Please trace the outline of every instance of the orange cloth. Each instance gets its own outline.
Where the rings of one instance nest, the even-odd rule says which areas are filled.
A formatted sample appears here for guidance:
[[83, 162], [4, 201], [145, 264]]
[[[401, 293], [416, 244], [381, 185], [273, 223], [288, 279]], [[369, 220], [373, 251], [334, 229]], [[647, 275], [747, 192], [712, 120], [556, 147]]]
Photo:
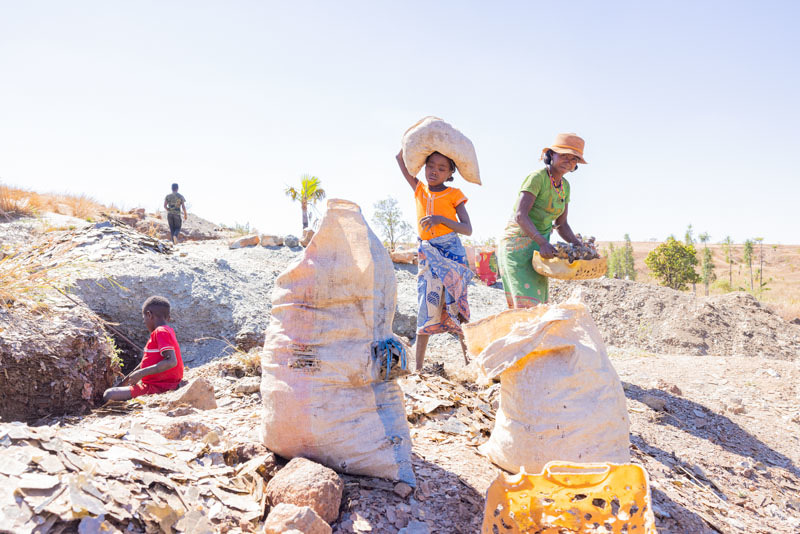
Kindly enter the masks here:
[[419, 221], [424, 217], [430, 215], [439, 215], [455, 221], [459, 220], [456, 213], [456, 207], [468, 200], [458, 188], [448, 187], [443, 191], [437, 192], [431, 192], [423, 181], [419, 180], [415, 192], [419, 238], [429, 240], [444, 235], [453, 231], [448, 227], [441, 224], [433, 226], [430, 231], [425, 231]]

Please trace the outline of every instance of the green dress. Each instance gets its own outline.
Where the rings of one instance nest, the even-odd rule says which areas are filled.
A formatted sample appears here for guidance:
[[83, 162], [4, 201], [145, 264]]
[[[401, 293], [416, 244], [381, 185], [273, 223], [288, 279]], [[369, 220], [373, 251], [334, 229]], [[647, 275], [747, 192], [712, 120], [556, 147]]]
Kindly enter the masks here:
[[[503, 285], [509, 308], [521, 308], [532, 307], [548, 301], [548, 279], [535, 271], [531, 263], [534, 251], [539, 250], [539, 245], [525, 233], [512, 216], [499, 243], [497, 253]], [[536, 198], [528, 216], [541, 235], [548, 240], [552, 231], [553, 223], [564, 211], [570, 199], [570, 186], [567, 180], [562, 177], [562, 185], [559, 192], [552, 184], [546, 168], [526, 176], [519, 192], [531, 192]]]

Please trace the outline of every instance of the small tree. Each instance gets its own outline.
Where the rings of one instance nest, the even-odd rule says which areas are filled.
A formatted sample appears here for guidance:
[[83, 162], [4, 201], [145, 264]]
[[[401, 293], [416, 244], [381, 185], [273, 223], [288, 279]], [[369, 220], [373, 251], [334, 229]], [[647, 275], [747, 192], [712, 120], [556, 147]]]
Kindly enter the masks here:
[[729, 265], [729, 286], [732, 287], [732, 267], [733, 263], [732, 246], [733, 242], [730, 236], [726, 236], [722, 243], [726, 263]]
[[410, 224], [403, 219], [403, 215], [398, 205], [398, 201], [395, 198], [389, 197], [374, 203], [375, 212], [372, 219], [375, 224], [388, 242], [390, 250], [394, 250], [397, 243], [412, 233], [413, 229]]
[[695, 283], [701, 279], [694, 270], [698, 262], [694, 246], [683, 244], [671, 237], [649, 253], [645, 260], [647, 266], [662, 285], [678, 290], [686, 290], [688, 283]]
[[759, 268], [758, 272], [759, 282], [759, 287], [763, 287], [763, 243], [764, 237], [757, 237], [753, 239], [759, 244]]
[[636, 275], [634, 261], [633, 249], [629, 234], [625, 233], [624, 238], [625, 242], [621, 259], [623, 275], [625, 278], [632, 281], [636, 279]]
[[692, 245], [694, 244], [693, 233], [693, 228], [692, 224], [689, 224], [685, 233], [685, 244], [688, 245]]
[[610, 278], [618, 278], [619, 268], [618, 264], [619, 262], [619, 257], [615, 248], [613, 242], [610, 242], [606, 253], [607, 263], [607, 267], [606, 276]]
[[748, 265], [750, 273], [750, 290], [753, 291], [753, 273], [752, 266], [753, 244], [753, 240], [748, 239], [744, 242], [743, 261]]
[[716, 280], [716, 275], [714, 271], [714, 265], [711, 251], [707, 246], [703, 251], [702, 274], [702, 279], [705, 285], [705, 293], [707, 297], [709, 293], [709, 285]]
[[713, 259], [711, 251], [708, 247], [707, 244], [710, 239], [710, 235], [706, 232], [699, 235], [698, 238], [704, 245], [702, 267], [702, 280], [705, 286], [705, 295], [708, 296], [709, 292], [709, 285], [717, 279], [714, 270]]
[[623, 247], [619, 248], [615, 248], [613, 243], [609, 243], [606, 256], [607, 262], [607, 270], [606, 275], [610, 278], [635, 280], [636, 275], [634, 267], [633, 250], [629, 235], [625, 233], [625, 243]]
[[284, 193], [293, 201], [298, 201], [301, 203], [302, 217], [302, 226], [304, 230], [308, 227], [308, 204], [312, 205], [325, 198], [326, 192], [321, 187], [319, 178], [306, 174], [301, 177], [301, 188], [297, 189], [293, 187], [287, 186]]

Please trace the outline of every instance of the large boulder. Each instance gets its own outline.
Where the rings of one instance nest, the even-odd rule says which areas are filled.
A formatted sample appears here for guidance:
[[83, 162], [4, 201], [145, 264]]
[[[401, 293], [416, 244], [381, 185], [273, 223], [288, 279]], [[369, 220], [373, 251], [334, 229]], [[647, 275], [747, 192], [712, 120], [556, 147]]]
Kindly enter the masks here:
[[229, 249], [237, 249], [247, 247], [257, 246], [260, 242], [260, 237], [256, 234], [252, 234], [250, 235], [242, 236], [231, 241], [229, 245]]
[[311, 228], [307, 228], [303, 230], [302, 237], [299, 244], [303, 247], [307, 247], [313, 237], [315, 233]]
[[417, 260], [417, 250], [413, 249], [397, 249], [390, 252], [391, 259], [394, 263], [411, 264], [416, 264]]
[[85, 308], [50, 308], [45, 316], [32, 313], [25, 307], [7, 308], [0, 305], [0, 410], [0, 420], [29, 420], [52, 414], [81, 413], [89, 410], [101, 399], [104, 391], [111, 386], [119, 371], [113, 347], [105, 329]]
[[215, 391], [213, 385], [209, 381], [202, 377], [198, 377], [190, 382], [187, 386], [181, 388], [174, 394], [174, 398], [170, 403], [171, 406], [187, 405], [202, 410], [216, 409]]
[[265, 234], [260, 235], [260, 244], [265, 247], [283, 246], [284, 242], [283, 236], [271, 235]]
[[344, 489], [344, 483], [337, 473], [331, 469], [304, 458], [294, 458], [269, 481], [266, 492], [271, 504], [275, 506], [284, 503], [310, 507], [323, 519], [329, 523], [337, 519]]

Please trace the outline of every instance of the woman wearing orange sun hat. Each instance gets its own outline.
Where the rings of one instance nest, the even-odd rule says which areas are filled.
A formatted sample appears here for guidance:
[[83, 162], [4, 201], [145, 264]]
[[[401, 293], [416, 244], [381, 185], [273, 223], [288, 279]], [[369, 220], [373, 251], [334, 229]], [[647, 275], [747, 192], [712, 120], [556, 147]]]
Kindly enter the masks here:
[[535, 271], [531, 264], [534, 251], [538, 251], [543, 258], [555, 257], [556, 250], [549, 242], [552, 229], [556, 228], [560, 236], [569, 243], [581, 245], [567, 222], [570, 193], [570, 183], [563, 177], [566, 173], [576, 171], [579, 163], [586, 164], [583, 154], [585, 142], [582, 138], [573, 133], [562, 133], [557, 135], [554, 143], [543, 149], [540, 158], [544, 162], [545, 167], [527, 176], [521, 185], [513, 216], [506, 227], [497, 249], [498, 263], [509, 308], [521, 308], [532, 307], [548, 301], [548, 279]]

